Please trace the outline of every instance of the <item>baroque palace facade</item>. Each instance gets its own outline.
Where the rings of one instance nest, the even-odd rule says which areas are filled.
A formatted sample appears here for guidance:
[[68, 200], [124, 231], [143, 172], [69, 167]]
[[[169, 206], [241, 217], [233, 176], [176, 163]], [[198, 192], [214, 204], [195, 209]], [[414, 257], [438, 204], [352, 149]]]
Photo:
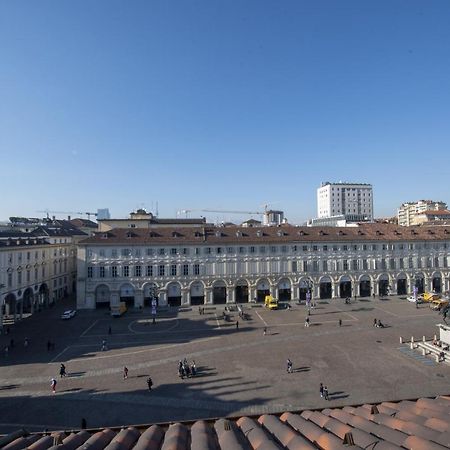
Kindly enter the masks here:
[[390, 294], [407, 295], [417, 286], [419, 292], [434, 290], [438, 292], [447, 291], [450, 287], [449, 253], [450, 245], [450, 227], [401, 227], [390, 224], [365, 224], [358, 227], [299, 227], [288, 225], [273, 227], [219, 227], [215, 226], [139, 228], [116, 228], [96, 233], [78, 244], [77, 308], [108, 307], [123, 302], [135, 307], [148, 306], [154, 298], [161, 305], [190, 305], [261, 301], [268, 293], [282, 300], [304, 299], [309, 289], [313, 298], [340, 298], [350, 296], [361, 297]]

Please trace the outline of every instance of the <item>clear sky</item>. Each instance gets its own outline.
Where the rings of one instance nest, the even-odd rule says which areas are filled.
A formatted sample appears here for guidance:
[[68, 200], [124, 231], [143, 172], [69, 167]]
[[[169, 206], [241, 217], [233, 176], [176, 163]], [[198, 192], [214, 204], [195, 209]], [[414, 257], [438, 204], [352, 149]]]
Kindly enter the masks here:
[[[375, 216], [394, 215], [400, 203], [426, 198], [450, 202], [450, 0], [307, 1], [225, 0], [64, 0], [40, 1], [3, 0], [0, 4], [0, 220], [13, 215], [39, 216], [38, 210], [91, 211], [107, 206], [114, 217], [124, 217], [137, 206], [152, 209], [158, 201], [160, 217], [175, 217], [176, 211], [186, 209], [261, 210], [266, 203], [283, 210], [290, 221], [296, 224], [316, 215], [316, 190], [323, 180], [373, 183]], [[237, 216], [210, 214], [209, 220], [238, 220]], [[190, 216], [206, 215], [197, 211]]]

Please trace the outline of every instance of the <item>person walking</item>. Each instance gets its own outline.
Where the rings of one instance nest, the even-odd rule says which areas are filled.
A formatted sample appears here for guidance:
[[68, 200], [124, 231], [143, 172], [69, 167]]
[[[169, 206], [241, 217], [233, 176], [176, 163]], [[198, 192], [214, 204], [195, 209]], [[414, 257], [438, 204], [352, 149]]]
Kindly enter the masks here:
[[27, 348], [29, 344], [29, 341], [27, 337], [25, 337], [24, 342], [24, 347]]
[[293, 364], [292, 362], [288, 357], [287, 362], [287, 373], [292, 373], [293, 371]]
[[191, 366], [191, 372], [192, 376], [195, 376], [197, 373], [195, 361], [193, 359]]
[[342, 325], [342, 319], [339, 319], [339, 327], [343, 326]]
[[323, 398], [324, 394], [324, 388], [323, 383], [320, 383], [319, 391], [320, 393], [320, 397]]
[[66, 375], [66, 369], [64, 364], [62, 363], [61, 362], [60, 369], [60, 378], [66, 377], [67, 373]]
[[374, 318], [373, 323], [373, 327], [377, 327], [377, 320], [378, 319]]
[[266, 336], [267, 332], [267, 327], [264, 327], [263, 331], [263, 335]]
[[128, 378], [128, 368], [125, 366], [123, 370], [123, 378], [124, 380]]
[[147, 384], [149, 392], [150, 391], [152, 390], [153, 382], [150, 376], [149, 378], [148, 376], [147, 380]]
[[55, 378], [52, 378], [51, 381], [51, 388], [54, 395], [56, 392], [56, 388], [57, 382]]
[[106, 340], [103, 340], [102, 343], [101, 351], [106, 351], [107, 349], [107, 347]]
[[236, 329], [239, 329], [239, 322], [237, 319], [236, 324]]
[[329, 394], [327, 386], [326, 385], [323, 389], [323, 395], [324, 399], [328, 401], [329, 399]]
[[305, 323], [304, 325], [305, 327], [309, 327], [310, 325], [310, 319], [308, 315], [305, 319]]

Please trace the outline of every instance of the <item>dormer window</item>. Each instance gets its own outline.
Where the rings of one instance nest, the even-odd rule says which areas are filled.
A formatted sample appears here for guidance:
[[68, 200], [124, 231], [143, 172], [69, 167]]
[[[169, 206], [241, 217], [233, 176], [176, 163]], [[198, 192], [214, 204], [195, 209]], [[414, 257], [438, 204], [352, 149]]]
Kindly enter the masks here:
[[218, 230], [216, 230], [215, 235], [217, 237], [222, 237], [222, 232]]
[[258, 230], [256, 233], [257, 237], [262, 237], [263, 235], [262, 230]]
[[278, 230], [277, 232], [277, 236], [281, 237], [284, 236], [284, 232], [282, 230]]
[[199, 232], [197, 230], [194, 234], [195, 237], [200, 237], [203, 235]]
[[236, 230], [236, 237], [242, 237], [242, 233], [239, 229], [237, 232]]

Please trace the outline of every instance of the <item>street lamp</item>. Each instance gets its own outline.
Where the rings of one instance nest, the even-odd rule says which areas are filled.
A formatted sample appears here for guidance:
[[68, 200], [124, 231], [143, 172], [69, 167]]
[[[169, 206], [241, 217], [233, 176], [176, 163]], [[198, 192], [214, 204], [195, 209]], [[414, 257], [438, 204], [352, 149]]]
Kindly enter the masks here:
[[[4, 304], [4, 300], [2, 297], [2, 293], [0, 293], [0, 336], [3, 332], [3, 316]], [[0, 290], [4, 288], [5, 288], [5, 284], [1, 283], [0, 284]]]
[[307, 288], [306, 299], [306, 304], [308, 308], [310, 307], [312, 299], [312, 295], [313, 283], [312, 279], [308, 277], [305, 282]]

